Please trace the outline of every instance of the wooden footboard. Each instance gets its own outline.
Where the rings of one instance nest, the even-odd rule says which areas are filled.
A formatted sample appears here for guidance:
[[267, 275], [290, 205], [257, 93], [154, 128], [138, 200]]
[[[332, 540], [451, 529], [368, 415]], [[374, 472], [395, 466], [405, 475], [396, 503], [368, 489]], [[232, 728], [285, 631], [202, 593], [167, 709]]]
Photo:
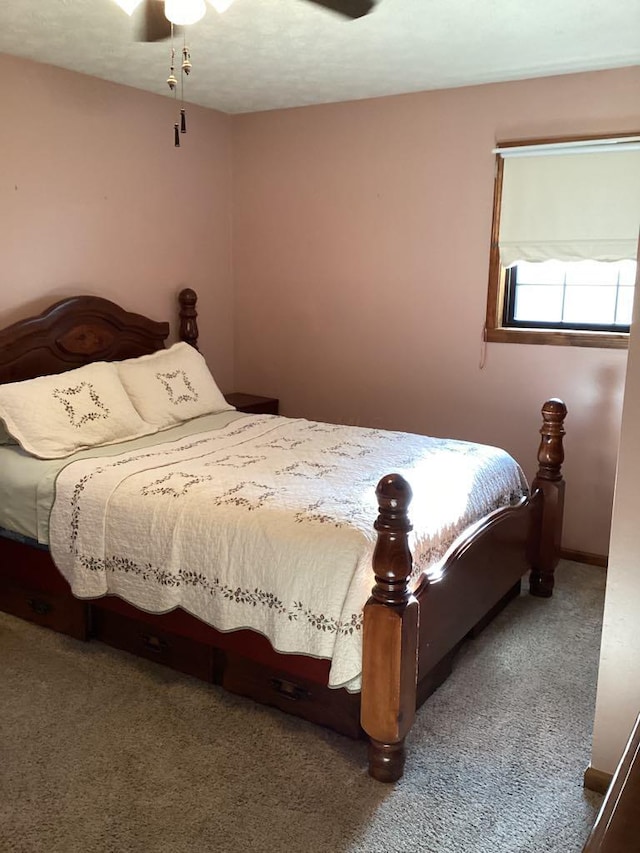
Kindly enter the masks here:
[[564, 425], [567, 409], [562, 401], [554, 398], [546, 402], [542, 408], [543, 424], [540, 431], [542, 437], [538, 453], [539, 470], [532, 484], [533, 494], [541, 496], [538, 505], [538, 516], [530, 543], [530, 555], [531, 565], [530, 590], [531, 594], [542, 597], [548, 597], [552, 595], [554, 583], [554, 573], [558, 562], [561, 542], [564, 506], [565, 483], [562, 474], [562, 464], [564, 460], [563, 438], [565, 434]]
[[371, 596], [364, 608], [363, 660], [361, 706], [362, 727], [370, 738], [369, 755], [369, 773], [380, 781], [389, 782], [397, 780], [403, 773], [405, 757], [404, 740], [413, 722], [416, 706], [419, 617], [418, 602], [408, 586], [413, 564], [407, 536], [412, 529], [407, 512], [412, 495], [410, 486], [400, 474], [391, 474], [380, 481], [377, 488], [379, 515], [375, 525], [378, 537], [373, 559], [375, 582]]
[[463, 639], [492, 615], [518, 591], [521, 577], [530, 568], [530, 593], [548, 598], [552, 593], [561, 540], [564, 487], [562, 474], [565, 404], [553, 398], [542, 406], [541, 441], [538, 452], [539, 469], [532, 486], [532, 494], [515, 506], [497, 510], [467, 530], [454, 544], [442, 564], [422, 578], [415, 591], [411, 591], [412, 558], [407, 537], [412, 528], [408, 514], [412, 489], [400, 474], [391, 474], [380, 480], [377, 489], [379, 515], [374, 527], [379, 534], [373, 560], [375, 583], [364, 612], [363, 673], [361, 715], [362, 727], [370, 738], [369, 772], [377, 781], [390, 782], [402, 777], [405, 759], [404, 740], [412, 724], [415, 710], [450, 671], [451, 660]]

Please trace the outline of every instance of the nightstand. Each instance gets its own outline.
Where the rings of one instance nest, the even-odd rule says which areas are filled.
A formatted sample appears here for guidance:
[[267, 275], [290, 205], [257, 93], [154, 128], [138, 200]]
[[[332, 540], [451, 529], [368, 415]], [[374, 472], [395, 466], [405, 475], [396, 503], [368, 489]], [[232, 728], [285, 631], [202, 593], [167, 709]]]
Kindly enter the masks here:
[[239, 412], [258, 414], [271, 414], [278, 415], [279, 401], [277, 398], [259, 396], [255, 395], [238, 392], [232, 392], [224, 395], [228, 403], [236, 408]]

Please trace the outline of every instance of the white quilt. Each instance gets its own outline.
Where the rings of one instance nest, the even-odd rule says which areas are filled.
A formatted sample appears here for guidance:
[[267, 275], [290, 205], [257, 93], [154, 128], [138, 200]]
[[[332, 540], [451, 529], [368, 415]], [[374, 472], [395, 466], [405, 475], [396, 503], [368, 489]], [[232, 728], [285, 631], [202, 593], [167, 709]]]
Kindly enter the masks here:
[[403, 473], [414, 492], [409, 514], [414, 526], [412, 546], [417, 571], [425, 570], [441, 558], [456, 536], [467, 526], [494, 509], [517, 501], [528, 488], [519, 466], [506, 452], [492, 447], [401, 433], [259, 415], [245, 417], [219, 429], [115, 457], [80, 460], [69, 464], [58, 477], [50, 525], [50, 545], [53, 558], [78, 598], [115, 594], [144, 610], [161, 613], [180, 607], [222, 631], [248, 627], [266, 635], [276, 650], [331, 659], [330, 686], [360, 689], [362, 612], [373, 583], [371, 560], [376, 537], [372, 525], [377, 515], [375, 488], [383, 474]]

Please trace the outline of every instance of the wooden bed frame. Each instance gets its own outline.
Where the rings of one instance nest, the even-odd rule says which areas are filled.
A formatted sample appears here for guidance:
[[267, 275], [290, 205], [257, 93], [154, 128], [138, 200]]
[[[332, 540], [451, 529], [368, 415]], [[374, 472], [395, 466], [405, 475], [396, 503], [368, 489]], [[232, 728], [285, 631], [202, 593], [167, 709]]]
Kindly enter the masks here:
[[[544, 403], [537, 473], [530, 498], [523, 498], [517, 506], [496, 510], [469, 528], [450, 550], [437, 577], [422, 576], [416, 588], [409, 587], [412, 563], [408, 542], [411, 488], [400, 475], [390, 474], [381, 478], [377, 490], [379, 513], [375, 526], [378, 536], [373, 558], [372, 594], [364, 610], [362, 694], [328, 688], [329, 661], [275, 652], [265, 637], [246, 629], [224, 634], [179, 609], [164, 615], [146, 614], [113, 595], [88, 602], [76, 599], [44, 548], [0, 536], [0, 609], [81, 639], [95, 638], [170, 666], [353, 737], [369, 737], [369, 774], [383, 782], [395, 781], [404, 773], [405, 741], [417, 709], [450, 672], [454, 655], [464, 639], [480, 630], [520, 589], [520, 578], [530, 569], [530, 592], [536, 596], [551, 597], [560, 544], [564, 493], [562, 473], [565, 405], [555, 398]], [[95, 296], [80, 296], [60, 301], [36, 317], [26, 319], [0, 331], [0, 384], [65, 371], [96, 360], [117, 360], [152, 352], [164, 347], [170, 326], [127, 311], [109, 301]], [[196, 293], [188, 288], [180, 293], [180, 338], [197, 347]]]

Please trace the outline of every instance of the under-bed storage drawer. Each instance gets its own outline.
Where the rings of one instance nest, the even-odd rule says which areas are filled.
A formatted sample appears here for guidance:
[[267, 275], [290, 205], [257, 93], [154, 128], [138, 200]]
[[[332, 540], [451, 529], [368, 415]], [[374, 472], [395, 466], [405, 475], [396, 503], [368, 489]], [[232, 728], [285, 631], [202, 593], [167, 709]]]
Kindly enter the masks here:
[[260, 703], [274, 706], [285, 712], [303, 717], [308, 720], [328, 727], [354, 738], [359, 738], [362, 733], [359, 720], [360, 694], [350, 694], [343, 689], [335, 690], [319, 684], [269, 668], [236, 654], [225, 653], [221, 684], [228, 691], [254, 699]]
[[92, 609], [92, 633], [95, 638], [107, 644], [159, 663], [211, 683], [213, 674], [213, 648], [190, 639], [164, 630], [161, 626], [154, 622], [154, 617], [150, 616], [148, 621], [127, 616], [94, 605]]
[[88, 605], [70, 594], [36, 591], [4, 581], [0, 586], [0, 610], [11, 614], [23, 619], [85, 641], [88, 635]]
[[88, 639], [90, 607], [87, 603], [74, 597], [69, 585], [52, 562], [49, 552], [45, 549], [11, 539], [0, 537], [0, 610], [37, 624], [83, 640]]

